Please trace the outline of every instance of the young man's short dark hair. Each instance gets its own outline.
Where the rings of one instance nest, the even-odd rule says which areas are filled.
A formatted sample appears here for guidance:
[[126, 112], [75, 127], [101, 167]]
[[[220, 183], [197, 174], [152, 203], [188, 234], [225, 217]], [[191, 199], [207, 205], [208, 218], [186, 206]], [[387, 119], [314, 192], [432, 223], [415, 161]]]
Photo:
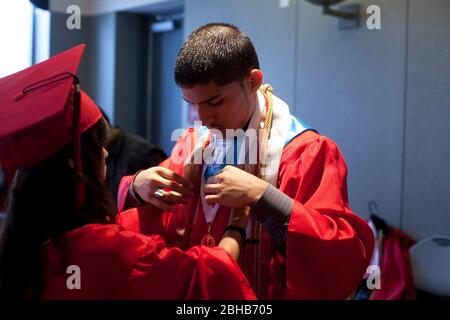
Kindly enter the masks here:
[[205, 84], [213, 81], [218, 85], [225, 85], [235, 81], [241, 81], [253, 69], [259, 69], [259, 63], [256, 51], [250, 39], [234, 25], [223, 23], [210, 23], [200, 27], [191, 33], [179, 52], [175, 66], [174, 74], [177, 85], [181, 87], [190, 87], [201, 84]]

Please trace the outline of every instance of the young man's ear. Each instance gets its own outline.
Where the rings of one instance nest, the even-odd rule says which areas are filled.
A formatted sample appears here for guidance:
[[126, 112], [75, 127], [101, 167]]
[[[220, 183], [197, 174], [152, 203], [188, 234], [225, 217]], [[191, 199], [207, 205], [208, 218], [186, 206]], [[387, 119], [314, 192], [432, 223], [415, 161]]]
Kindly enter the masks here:
[[262, 83], [263, 75], [261, 70], [257, 69], [252, 69], [247, 79], [248, 83], [248, 85], [251, 91], [257, 91], [260, 87]]

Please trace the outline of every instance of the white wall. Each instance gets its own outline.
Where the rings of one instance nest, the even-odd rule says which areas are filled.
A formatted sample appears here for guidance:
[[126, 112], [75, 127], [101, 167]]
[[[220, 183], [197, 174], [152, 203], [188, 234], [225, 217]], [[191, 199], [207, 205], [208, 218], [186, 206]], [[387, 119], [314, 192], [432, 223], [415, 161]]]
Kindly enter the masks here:
[[83, 15], [97, 15], [102, 14], [113, 13], [119, 11], [123, 11], [139, 7], [152, 5], [170, 2], [171, 0], [102, 0], [50, 0], [49, 3], [50, 10], [54, 12], [65, 13], [68, 6], [73, 5], [78, 5], [80, 8]]

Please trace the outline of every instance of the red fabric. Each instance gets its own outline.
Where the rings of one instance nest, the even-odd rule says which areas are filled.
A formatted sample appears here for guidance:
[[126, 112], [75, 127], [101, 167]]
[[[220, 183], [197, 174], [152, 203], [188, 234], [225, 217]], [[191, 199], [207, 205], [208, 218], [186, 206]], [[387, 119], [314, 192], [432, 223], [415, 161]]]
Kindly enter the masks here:
[[[286, 259], [272, 249], [270, 267], [261, 278], [261, 286], [268, 289], [264, 292], [260, 293], [259, 297], [273, 299], [346, 299], [356, 287], [364, 274], [369, 263], [373, 248], [373, 234], [367, 223], [352, 212], [349, 206], [346, 181], [347, 170], [344, 159], [335, 143], [328, 138], [309, 131], [292, 140], [284, 149], [281, 158], [277, 187], [294, 200], [288, 231], [287, 250]], [[118, 218], [118, 223], [134, 231], [146, 233], [155, 232], [162, 235], [171, 246], [191, 246], [199, 244], [201, 238], [208, 230], [202, 210], [196, 215], [192, 212], [199, 198], [193, 198], [193, 205], [185, 206], [179, 205], [175, 213], [164, 212], [151, 206], [141, 208], [123, 213]], [[229, 221], [230, 209], [221, 206], [212, 225], [211, 232], [218, 243]], [[131, 181], [130, 177], [125, 177], [120, 184], [118, 197], [120, 210], [127, 208], [131, 203], [128, 192]], [[172, 153], [180, 155], [185, 159], [191, 155], [185, 150], [194, 133], [190, 130], [179, 139]], [[161, 164], [182, 175], [184, 166], [172, 162], [170, 158]], [[246, 275], [251, 274], [252, 266], [241, 261], [241, 267]], [[192, 228], [192, 232], [178, 232], [184, 229]], [[245, 251], [251, 250], [249, 245]]]
[[[237, 264], [225, 250], [218, 248], [194, 247], [185, 252], [175, 248], [167, 248], [159, 236], [146, 236], [127, 231], [117, 225], [105, 225], [91, 224], [65, 234], [58, 239], [65, 251], [60, 251], [60, 246], [52, 240], [43, 247], [42, 255], [45, 279], [42, 299], [162, 299], [256, 299], [247, 281], [240, 271]], [[80, 268], [81, 288], [69, 290], [66, 283], [70, 274], [65, 273], [68, 265], [76, 265]]]
[[[66, 145], [73, 140], [72, 128], [73, 110], [71, 98], [73, 90], [73, 78], [67, 74], [76, 74], [85, 45], [79, 45], [42, 62], [12, 75], [0, 79], [0, 166], [12, 170], [29, 168], [49, 157]], [[82, 92], [81, 95], [80, 134], [93, 126], [101, 117], [101, 112], [90, 98]]]
[[389, 228], [389, 234], [383, 239], [383, 243], [381, 268], [381, 289], [375, 289], [371, 297], [372, 300], [412, 300], [416, 299], [416, 292], [410, 262], [409, 249], [415, 242], [414, 240], [399, 230], [394, 228]]

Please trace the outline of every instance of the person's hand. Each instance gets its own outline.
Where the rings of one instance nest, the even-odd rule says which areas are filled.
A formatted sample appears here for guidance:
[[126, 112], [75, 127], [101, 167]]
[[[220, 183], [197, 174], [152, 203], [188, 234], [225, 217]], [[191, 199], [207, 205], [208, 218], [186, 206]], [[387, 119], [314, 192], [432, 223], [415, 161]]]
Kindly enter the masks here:
[[214, 176], [209, 178], [204, 189], [206, 202], [211, 205], [216, 203], [221, 205], [233, 208], [242, 208], [246, 206], [251, 206], [260, 199], [262, 195], [268, 187], [268, 182], [264, 181], [253, 175], [233, 166], [227, 165], [219, 173]]
[[[183, 204], [187, 203], [187, 199], [194, 194], [191, 190], [193, 186], [191, 182], [185, 178], [179, 175], [171, 170], [164, 167], [156, 166], [142, 171], [138, 173], [134, 180], [133, 185], [134, 192], [137, 193], [140, 198], [148, 203], [152, 204], [161, 209], [168, 211], [174, 211], [174, 205], [182, 203]], [[166, 189], [170, 191], [162, 191], [162, 197], [157, 197], [153, 194], [159, 189]]]

